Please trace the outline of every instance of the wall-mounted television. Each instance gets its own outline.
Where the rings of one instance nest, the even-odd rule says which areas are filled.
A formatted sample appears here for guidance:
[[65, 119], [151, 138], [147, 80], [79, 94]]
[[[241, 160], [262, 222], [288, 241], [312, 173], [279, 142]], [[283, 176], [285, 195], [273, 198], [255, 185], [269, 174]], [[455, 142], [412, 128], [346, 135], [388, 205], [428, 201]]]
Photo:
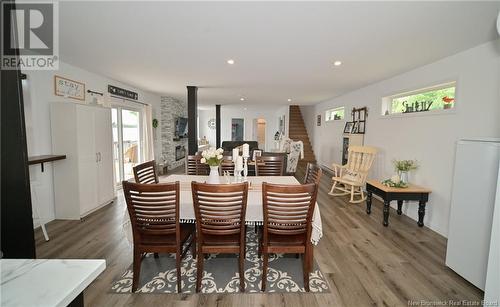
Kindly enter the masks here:
[[182, 138], [186, 138], [188, 135], [188, 119], [183, 117], [177, 117], [175, 121], [175, 130], [174, 134], [175, 138], [179, 139]]

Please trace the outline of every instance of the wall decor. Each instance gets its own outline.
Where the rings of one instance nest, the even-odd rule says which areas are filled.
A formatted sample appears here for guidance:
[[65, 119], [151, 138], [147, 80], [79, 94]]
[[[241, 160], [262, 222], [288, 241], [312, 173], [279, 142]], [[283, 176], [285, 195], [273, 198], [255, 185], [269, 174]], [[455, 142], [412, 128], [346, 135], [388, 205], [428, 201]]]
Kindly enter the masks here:
[[56, 75], [54, 77], [54, 95], [59, 96], [85, 101], [85, 85], [84, 83], [73, 80]]
[[364, 107], [360, 108], [353, 108], [351, 112], [352, 120], [354, 124], [354, 125], [351, 132], [352, 133], [364, 134], [366, 129], [366, 119], [368, 115], [368, 111], [367, 107]]
[[321, 126], [321, 115], [317, 115], [317, 126]]
[[354, 122], [346, 122], [345, 125], [344, 129], [344, 133], [351, 133], [354, 125]]
[[211, 129], [215, 129], [216, 127], [216, 120], [213, 118], [211, 118], [208, 122], [208, 127]]
[[110, 85], [108, 85], [108, 92], [113, 95], [125, 98], [134, 100], [138, 100], [138, 93], [128, 90], [114, 86]]
[[279, 117], [279, 130], [281, 134], [281, 135], [285, 135], [286, 131], [285, 126], [286, 128], [285, 121], [285, 115], [283, 115]]

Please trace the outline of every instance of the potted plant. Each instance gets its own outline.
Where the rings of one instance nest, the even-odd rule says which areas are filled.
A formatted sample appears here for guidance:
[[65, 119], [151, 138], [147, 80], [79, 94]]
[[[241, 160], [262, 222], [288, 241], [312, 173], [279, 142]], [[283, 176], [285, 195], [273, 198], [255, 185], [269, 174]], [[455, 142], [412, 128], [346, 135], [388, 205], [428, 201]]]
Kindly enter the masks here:
[[418, 164], [416, 160], [394, 160], [393, 162], [395, 169], [398, 173], [401, 182], [405, 184], [408, 184], [408, 175], [409, 171], [418, 169]]
[[212, 147], [211, 148], [202, 152], [202, 158], [200, 162], [208, 164], [210, 167], [210, 173], [206, 183], [215, 184], [220, 183], [219, 176], [219, 171], [218, 169], [223, 159], [223, 149], [221, 148], [216, 149]]
[[451, 109], [453, 106], [454, 98], [446, 96], [442, 98], [443, 103], [444, 101], [444, 105], [443, 108], [446, 109]]

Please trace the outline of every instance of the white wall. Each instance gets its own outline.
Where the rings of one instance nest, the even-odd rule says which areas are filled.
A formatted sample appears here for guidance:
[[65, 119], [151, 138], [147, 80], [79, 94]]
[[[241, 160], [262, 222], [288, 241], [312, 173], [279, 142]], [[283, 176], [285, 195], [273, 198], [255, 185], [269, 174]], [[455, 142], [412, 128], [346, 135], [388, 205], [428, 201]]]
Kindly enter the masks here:
[[244, 140], [256, 140], [253, 136], [253, 131], [254, 119], [262, 118], [266, 120], [266, 146], [265, 150], [269, 151], [275, 147], [274, 142], [274, 136], [279, 127], [279, 117], [285, 114], [288, 119], [288, 106], [274, 106], [258, 105], [221, 105], [221, 141], [231, 141], [231, 118], [244, 118]]
[[[153, 108], [153, 118], [159, 118], [160, 112], [160, 95], [149, 93], [125, 84], [62, 62], [60, 62], [59, 71], [26, 71], [28, 78], [23, 81], [23, 87], [27, 135], [28, 155], [52, 154], [50, 119], [50, 103], [54, 101], [63, 101], [74, 102], [75, 100], [54, 95], [54, 74], [74, 80], [85, 83], [87, 89], [107, 93], [107, 85], [110, 84], [139, 92], [139, 101], [151, 104]], [[33, 202], [37, 203], [41, 217], [46, 221], [54, 220], [54, 198], [51, 163], [46, 163], [44, 173], [40, 169], [40, 165], [33, 165], [29, 167], [32, 192], [34, 196]], [[160, 133], [156, 133], [155, 148], [155, 156], [159, 157], [161, 150], [159, 142]], [[87, 95], [86, 102], [91, 101]]]
[[[447, 237], [455, 147], [455, 141], [465, 137], [500, 137], [500, 100], [498, 88], [500, 84], [500, 40], [496, 40], [448, 57], [436, 62], [386, 80], [371, 85], [319, 104], [311, 108], [303, 108], [308, 132], [319, 162], [327, 165], [340, 162], [341, 137], [344, 121], [324, 123], [324, 111], [332, 107], [345, 106], [347, 110], [357, 107], [368, 106], [369, 112], [366, 129], [365, 144], [378, 147], [380, 151], [371, 174], [371, 178], [382, 179], [387, 178], [394, 173], [391, 161], [395, 159], [417, 159], [421, 165], [418, 170], [410, 174], [410, 181], [433, 189], [427, 208], [424, 222], [428, 227]], [[428, 113], [403, 115], [399, 117], [385, 118], [381, 116], [381, 97], [441, 83], [452, 80], [457, 80], [456, 109], [440, 115]], [[414, 219], [417, 219], [417, 204], [404, 205], [403, 213]], [[316, 118], [317, 114], [322, 114], [322, 126], [316, 127]]]

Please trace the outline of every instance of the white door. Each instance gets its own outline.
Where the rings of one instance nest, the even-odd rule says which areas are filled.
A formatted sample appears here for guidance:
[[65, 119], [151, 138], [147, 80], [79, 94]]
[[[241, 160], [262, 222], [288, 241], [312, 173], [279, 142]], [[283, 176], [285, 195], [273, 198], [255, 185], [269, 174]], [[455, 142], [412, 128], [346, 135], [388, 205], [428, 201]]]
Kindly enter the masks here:
[[95, 137], [95, 115], [93, 107], [83, 106], [78, 105], [76, 114], [77, 122], [77, 128], [78, 146], [77, 150], [78, 154], [78, 171], [80, 190], [80, 215], [94, 209], [98, 201], [97, 190], [97, 171], [98, 155], [96, 150]]
[[98, 165], [97, 169], [98, 185], [98, 204], [104, 204], [114, 198], [113, 166], [112, 141], [111, 118], [111, 113], [110, 109], [102, 108], [96, 108], [95, 117], [95, 131], [96, 149], [98, 156]]

